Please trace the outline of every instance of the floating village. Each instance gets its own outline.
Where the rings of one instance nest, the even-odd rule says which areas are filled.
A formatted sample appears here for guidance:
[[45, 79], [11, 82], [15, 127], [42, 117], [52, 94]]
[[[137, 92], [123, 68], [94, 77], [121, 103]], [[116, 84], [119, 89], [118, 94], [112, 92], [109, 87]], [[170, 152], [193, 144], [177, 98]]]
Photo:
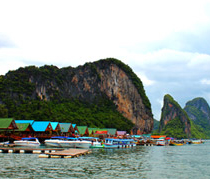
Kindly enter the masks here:
[[0, 153], [30, 153], [39, 154], [39, 158], [67, 158], [76, 157], [90, 153], [91, 153], [91, 148], [103, 148], [107, 149], [122, 148], [133, 148], [139, 145], [146, 146], [179, 146], [187, 144], [200, 144], [205, 143], [201, 140], [196, 140], [182, 139], [177, 140], [172, 137], [163, 135], [152, 135], [148, 134], [136, 135], [129, 134], [125, 131], [118, 131], [117, 129], [111, 128], [99, 129], [101, 128], [90, 128], [86, 126], [77, 126], [76, 124], [68, 123], [64, 123], [44, 121], [24, 120], [15, 120], [12, 118], [0, 118]]

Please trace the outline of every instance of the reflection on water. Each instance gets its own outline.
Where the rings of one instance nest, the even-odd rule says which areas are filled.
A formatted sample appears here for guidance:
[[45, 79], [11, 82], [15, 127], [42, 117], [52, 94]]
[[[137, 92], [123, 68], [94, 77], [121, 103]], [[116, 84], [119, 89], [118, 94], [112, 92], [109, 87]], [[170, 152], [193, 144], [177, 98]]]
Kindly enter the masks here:
[[155, 146], [151, 147], [137, 146], [136, 148], [116, 149], [92, 149], [92, 153], [78, 158], [64, 159], [54, 159], [38, 158], [38, 154], [0, 154], [0, 178], [162, 178], [209, 178], [210, 174], [209, 168], [210, 164], [210, 143], [196, 145], [172, 146], [162, 147]]

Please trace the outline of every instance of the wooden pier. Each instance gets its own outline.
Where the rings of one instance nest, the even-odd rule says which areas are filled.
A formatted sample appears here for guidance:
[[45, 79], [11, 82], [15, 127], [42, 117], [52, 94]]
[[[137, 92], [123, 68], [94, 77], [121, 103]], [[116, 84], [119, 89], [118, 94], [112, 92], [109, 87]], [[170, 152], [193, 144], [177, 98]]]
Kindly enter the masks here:
[[49, 151], [49, 153], [45, 153], [43, 156], [43, 154], [38, 156], [41, 158], [68, 158], [77, 157], [91, 153], [89, 150], [81, 149], [75, 149], [71, 148], [73, 149], [68, 149], [60, 151], [55, 151], [50, 153]]
[[40, 154], [39, 157], [40, 158], [65, 158], [80, 157], [78, 156], [89, 154], [90, 152], [89, 150], [81, 149], [71, 149], [53, 148], [25, 148], [7, 147], [0, 147], [0, 153], [19, 153], [24, 154], [22, 153]]

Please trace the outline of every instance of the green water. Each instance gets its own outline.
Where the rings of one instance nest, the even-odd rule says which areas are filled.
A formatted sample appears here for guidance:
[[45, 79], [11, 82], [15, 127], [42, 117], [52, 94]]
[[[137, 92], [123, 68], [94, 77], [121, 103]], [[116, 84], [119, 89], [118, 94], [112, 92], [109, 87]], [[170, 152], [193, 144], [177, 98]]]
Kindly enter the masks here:
[[156, 179], [171, 178], [184, 178], [205, 179], [210, 178], [210, 142], [205, 142], [207, 143], [196, 145], [172, 146], [157, 147], [159, 146], [138, 146], [132, 149], [129, 148], [125, 149], [92, 149], [92, 153], [87, 155], [76, 158], [64, 159], [53, 159], [39, 158], [37, 154], [0, 154], [0, 178], [98, 178], [139, 178], [152, 178]]

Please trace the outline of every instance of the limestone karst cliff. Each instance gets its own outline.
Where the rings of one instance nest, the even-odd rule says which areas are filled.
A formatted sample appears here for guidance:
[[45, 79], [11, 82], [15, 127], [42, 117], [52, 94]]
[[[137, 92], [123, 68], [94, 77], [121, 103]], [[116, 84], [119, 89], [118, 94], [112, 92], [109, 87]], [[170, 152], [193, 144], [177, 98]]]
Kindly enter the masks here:
[[197, 125], [202, 128], [208, 137], [210, 137], [210, 108], [207, 102], [204, 98], [199, 97], [187, 102], [185, 107], [184, 109], [188, 115], [191, 120]]
[[70, 100], [77, 99], [86, 103], [94, 104], [98, 105], [105, 98], [113, 102], [118, 112], [119, 112], [126, 118], [134, 123], [132, 130], [134, 134], [141, 133], [150, 133], [153, 127], [153, 117], [149, 100], [146, 95], [141, 80], [133, 73], [132, 69], [120, 61], [115, 59], [106, 59], [83, 65], [76, 68], [68, 67], [60, 69], [54, 66], [44, 66], [39, 68], [32, 66], [24, 68], [21, 68], [15, 71], [8, 72], [5, 76], [1, 76], [0, 81], [0, 103], [7, 106], [14, 106], [10, 104], [14, 101], [14, 105], [19, 105], [27, 101], [38, 99], [42, 101], [50, 101], [55, 100], [59, 103], [60, 99]]
[[185, 137], [187, 138], [191, 137], [191, 124], [189, 119], [186, 113], [174, 99], [168, 94], [164, 96], [164, 104], [162, 110], [161, 118], [160, 122], [159, 131], [163, 133], [174, 137], [181, 138]]

